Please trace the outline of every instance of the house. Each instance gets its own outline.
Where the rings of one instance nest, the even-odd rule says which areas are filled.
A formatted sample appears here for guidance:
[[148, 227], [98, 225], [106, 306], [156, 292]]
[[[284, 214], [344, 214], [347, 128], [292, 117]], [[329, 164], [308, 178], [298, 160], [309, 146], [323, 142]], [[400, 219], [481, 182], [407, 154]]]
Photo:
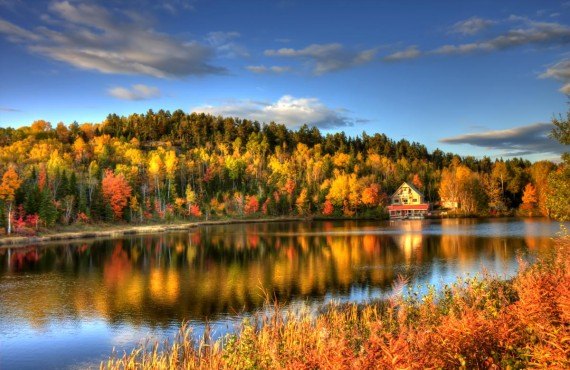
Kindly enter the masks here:
[[390, 198], [390, 204], [388, 208], [390, 219], [424, 218], [430, 208], [430, 204], [424, 201], [424, 196], [415, 186], [405, 181]]

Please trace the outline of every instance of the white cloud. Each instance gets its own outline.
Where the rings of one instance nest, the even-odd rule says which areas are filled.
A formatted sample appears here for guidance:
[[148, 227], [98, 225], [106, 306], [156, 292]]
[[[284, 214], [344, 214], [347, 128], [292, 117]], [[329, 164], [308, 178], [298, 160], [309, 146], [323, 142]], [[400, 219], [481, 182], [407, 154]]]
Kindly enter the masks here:
[[271, 73], [276, 74], [280, 74], [291, 71], [291, 67], [285, 66], [272, 66], [256, 65], [258, 66], [253, 65], [251, 66], [246, 66], [245, 68], [250, 71], [254, 73], [261, 74]]
[[520, 46], [531, 45], [541, 46], [556, 45], [565, 45], [570, 44], [570, 27], [557, 23], [539, 22], [531, 21], [523, 17], [511, 16], [508, 20], [517, 21], [522, 21], [525, 26], [511, 29], [505, 33], [494, 38], [477, 42], [455, 45], [444, 45], [432, 51], [436, 54], [463, 54], [475, 52], [486, 52], [507, 49]]
[[314, 74], [318, 75], [349, 68], [364, 64], [373, 60], [376, 53], [376, 49], [371, 49], [359, 51], [348, 50], [338, 43], [331, 43], [329, 44], [312, 44], [302, 49], [285, 48], [265, 50], [264, 55], [274, 57], [286, 57], [299, 59], [308, 62]]
[[272, 121], [284, 124], [290, 127], [295, 128], [305, 124], [316, 126], [323, 129], [330, 129], [340, 127], [351, 126], [355, 120], [346, 116], [346, 110], [342, 109], [335, 109], [328, 107], [316, 98], [296, 98], [289, 95], [285, 95], [274, 103], [246, 100], [232, 101], [222, 105], [216, 106], [207, 105], [193, 108], [193, 111], [225, 116], [246, 118], [263, 122], [268, 123]]
[[496, 21], [481, 18], [477, 17], [472, 17], [465, 20], [460, 21], [454, 24], [451, 29], [451, 33], [457, 33], [465, 35], [474, 35], [478, 33], [496, 23]]
[[181, 10], [182, 11], [191, 11], [195, 10], [194, 0], [162, 0], [157, 2], [151, 1], [150, 4], [152, 5], [159, 6], [173, 15], [179, 14]]
[[108, 90], [108, 93], [112, 96], [118, 99], [125, 100], [146, 100], [160, 97], [161, 93], [159, 89], [155, 87], [148, 86], [141, 84], [137, 84], [130, 87], [130, 89], [122, 87], [115, 87]]
[[61, 1], [50, 4], [50, 26], [36, 28], [36, 33], [23, 29], [7, 21], [1, 21], [0, 32], [6, 34], [11, 41], [26, 44], [31, 51], [74, 66], [81, 69], [94, 70], [104, 73], [139, 74], [148, 75], [161, 78], [224, 73], [225, 69], [208, 64], [215, 52], [212, 47], [193, 41], [185, 41], [156, 31], [139, 15], [135, 13], [124, 14], [120, 17], [104, 8], [96, 5], [66, 1]]
[[399, 61], [417, 58], [421, 56], [421, 51], [417, 48], [418, 47], [414, 45], [402, 50], [394, 53], [384, 57], [383, 60], [388, 62], [395, 61]]
[[538, 77], [543, 78], [549, 78], [558, 80], [563, 82], [563, 86], [558, 90], [564, 94], [570, 95], [570, 59], [565, 59], [555, 64], [550, 67], [543, 73]]
[[207, 33], [206, 40], [211, 46], [215, 48], [220, 56], [228, 58], [245, 57], [249, 57], [249, 53], [246, 48], [242, 45], [234, 41], [240, 37], [241, 37], [240, 33], [234, 31], [228, 32], [218, 31]]
[[6, 34], [8, 38], [11, 42], [39, 41], [41, 37], [33, 32], [24, 29], [16, 25], [2, 19], [0, 19], [0, 33]]

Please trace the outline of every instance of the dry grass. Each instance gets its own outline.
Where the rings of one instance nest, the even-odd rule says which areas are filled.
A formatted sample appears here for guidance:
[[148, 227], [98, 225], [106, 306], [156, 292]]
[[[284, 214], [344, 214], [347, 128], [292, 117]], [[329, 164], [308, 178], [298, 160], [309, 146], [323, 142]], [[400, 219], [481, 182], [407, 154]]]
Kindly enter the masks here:
[[436, 292], [432, 291], [423, 296], [397, 295], [388, 300], [361, 305], [352, 304], [325, 306], [318, 315], [286, 313], [275, 305], [272, 315], [261, 317], [259, 322], [245, 321], [237, 334], [228, 335], [217, 341], [210, 340], [208, 334], [197, 344], [191, 338], [191, 328], [183, 327], [175, 341], [161, 349], [156, 345], [150, 348], [143, 346], [121, 357], [114, 357], [101, 364], [101, 369], [367, 369], [481, 368], [488, 369], [544, 368], [557, 369], [570, 369], [570, 237], [558, 239], [556, 250], [530, 267], [521, 262], [521, 270], [512, 281], [502, 281], [489, 277], [459, 281]]

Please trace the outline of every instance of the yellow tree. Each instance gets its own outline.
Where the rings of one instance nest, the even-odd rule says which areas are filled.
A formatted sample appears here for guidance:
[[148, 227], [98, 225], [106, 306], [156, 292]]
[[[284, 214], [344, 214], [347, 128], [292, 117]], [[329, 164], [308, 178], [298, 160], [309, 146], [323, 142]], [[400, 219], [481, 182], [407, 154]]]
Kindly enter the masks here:
[[149, 175], [154, 181], [154, 188], [156, 192], [158, 198], [160, 198], [160, 184], [163, 173], [164, 164], [161, 157], [159, 153], [155, 152], [152, 152], [149, 157], [148, 170]]
[[11, 167], [3, 174], [2, 181], [0, 184], [0, 200], [2, 200], [5, 205], [7, 213], [7, 234], [10, 235], [11, 233], [11, 226], [12, 212], [13, 206], [15, 199], [15, 192], [20, 186], [22, 182], [14, 168]]
[[72, 146], [75, 161], [81, 163], [85, 160], [88, 159], [88, 151], [89, 147], [87, 143], [80, 137], [78, 137], [74, 142]]
[[178, 159], [174, 150], [170, 150], [165, 153], [164, 158], [164, 163], [167, 181], [167, 201], [170, 201], [171, 190], [174, 195], [175, 191], [174, 184], [176, 172], [178, 168]]
[[440, 185], [439, 192], [441, 203], [443, 208], [459, 208], [459, 185], [456, 179], [456, 169], [454, 165], [449, 168], [444, 168], [442, 172]]
[[62, 180], [61, 173], [69, 168], [66, 158], [66, 153], [62, 156], [58, 150], [56, 150], [51, 153], [49, 160], [47, 162], [47, 171], [49, 180], [51, 184], [51, 189], [53, 192], [53, 196], [55, 200], [55, 198]]
[[195, 193], [189, 183], [186, 188], [185, 195], [185, 200], [188, 207], [188, 211], [189, 213], [192, 206], [196, 201], [197, 198]]
[[486, 195], [482, 193], [482, 188], [479, 176], [467, 167], [454, 161], [450, 167], [443, 170], [441, 178], [440, 188], [439, 192], [443, 208], [459, 208], [464, 212], [470, 214], [478, 212], [484, 205], [486, 201]]
[[506, 165], [505, 162], [501, 161], [496, 161], [493, 167], [491, 175], [495, 180], [500, 182], [501, 186], [501, 193], [504, 197], [504, 184], [508, 177], [509, 173]]
[[521, 210], [526, 212], [528, 215], [532, 216], [537, 205], [538, 201], [537, 193], [536, 188], [531, 184], [533, 183], [528, 183], [525, 187], [523, 193], [522, 199], [522, 203], [520, 207]]
[[296, 200], [296, 206], [299, 213], [301, 215], [307, 214], [309, 210], [308, 194], [307, 189], [303, 188]]
[[334, 205], [343, 207], [343, 211], [345, 215], [349, 216], [354, 214], [360, 202], [360, 193], [361, 187], [356, 175], [353, 173], [349, 175], [343, 173], [341, 174], [337, 172], [336, 176], [332, 182], [326, 199], [330, 201]]

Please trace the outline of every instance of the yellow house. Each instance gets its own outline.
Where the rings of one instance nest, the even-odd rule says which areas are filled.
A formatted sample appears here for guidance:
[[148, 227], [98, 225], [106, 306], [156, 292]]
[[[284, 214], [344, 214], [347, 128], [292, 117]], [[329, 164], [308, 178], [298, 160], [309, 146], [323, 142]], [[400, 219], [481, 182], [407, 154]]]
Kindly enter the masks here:
[[429, 209], [429, 203], [424, 202], [424, 196], [415, 186], [405, 181], [390, 198], [390, 204], [388, 207], [389, 214], [391, 219], [422, 218], [426, 215]]

